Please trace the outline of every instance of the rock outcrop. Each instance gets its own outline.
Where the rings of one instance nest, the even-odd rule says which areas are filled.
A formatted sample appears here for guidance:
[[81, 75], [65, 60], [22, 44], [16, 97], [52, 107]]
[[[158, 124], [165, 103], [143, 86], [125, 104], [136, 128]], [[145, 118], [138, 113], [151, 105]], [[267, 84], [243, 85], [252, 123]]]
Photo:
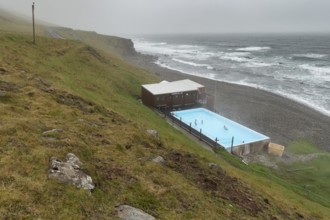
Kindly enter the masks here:
[[156, 218], [148, 214], [141, 210], [128, 205], [120, 205], [116, 207], [116, 213], [119, 218], [123, 220], [155, 220]]
[[163, 157], [161, 156], [157, 156], [157, 157], [152, 160], [152, 161], [156, 163], [163, 164], [165, 161]]
[[61, 182], [64, 183], [73, 185], [77, 187], [78, 188], [82, 188], [89, 191], [93, 189], [95, 187], [92, 181], [92, 178], [82, 171], [80, 167], [82, 164], [80, 161], [78, 157], [77, 157], [72, 153], [68, 153], [66, 157], [67, 161], [63, 161], [56, 159], [58, 158], [52, 157], [50, 160], [50, 167], [48, 173], [48, 178], [52, 179], [56, 179]]
[[159, 135], [157, 131], [155, 130], [149, 129], [148, 128], [147, 133], [153, 136], [158, 139], [159, 139]]

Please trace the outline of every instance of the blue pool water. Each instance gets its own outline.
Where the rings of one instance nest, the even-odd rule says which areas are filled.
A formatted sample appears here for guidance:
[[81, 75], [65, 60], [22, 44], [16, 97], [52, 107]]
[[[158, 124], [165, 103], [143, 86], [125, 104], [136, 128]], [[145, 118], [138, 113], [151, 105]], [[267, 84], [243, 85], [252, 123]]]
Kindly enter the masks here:
[[269, 137], [252, 130], [242, 125], [208, 110], [203, 108], [196, 108], [194, 109], [185, 110], [179, 111], [175, 111], [171, 112], [173, 116], [180, 120], [184, 123], [191, 126], [191, 127], [199, 132], [201, 128], [203, 134], [213, 140], [217, 139], [220, 145], [226, 148], [231, 148], [232, 138], [233, 136], [234, 138], [233, 146], [236, 146], [269, 139]]

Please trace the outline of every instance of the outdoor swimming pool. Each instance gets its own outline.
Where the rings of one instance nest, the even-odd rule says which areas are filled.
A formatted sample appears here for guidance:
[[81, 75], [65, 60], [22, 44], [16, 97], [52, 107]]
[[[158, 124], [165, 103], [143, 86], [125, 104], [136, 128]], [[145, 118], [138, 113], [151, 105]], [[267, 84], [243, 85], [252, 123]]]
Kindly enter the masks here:
[[202, 130], [202, 134], [203, 134], [212, 140], [216, 140], [217, 138], [219, 144], [227, 149], [232, 146], [232, 138], [233, 140], [233, 146], [237, 146], [270, 139], [268, 137], [233, 121], [208, 110], [203, 108], [196, 108], [194, 109], [176, 111], [170, 112], [173, 116], [187, 125], [191, 125], [191, 128], [198, 131]]

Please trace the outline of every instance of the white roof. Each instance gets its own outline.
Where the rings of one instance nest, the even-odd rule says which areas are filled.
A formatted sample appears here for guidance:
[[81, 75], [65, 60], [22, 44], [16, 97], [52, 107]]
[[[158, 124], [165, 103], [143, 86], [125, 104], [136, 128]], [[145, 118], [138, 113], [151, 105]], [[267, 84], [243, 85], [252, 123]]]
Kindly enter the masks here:
[[154, 84], [150, 84], [142, 85], [142, 87], [143, 87], [150, 92], [155, 95], [168, 94], [183, 92], [198, 90], [200, 88], [204, 87], [204, 86], [188, 79], [184, 79], [186, 80], [182, 80], [170, 82], [164, 82]]

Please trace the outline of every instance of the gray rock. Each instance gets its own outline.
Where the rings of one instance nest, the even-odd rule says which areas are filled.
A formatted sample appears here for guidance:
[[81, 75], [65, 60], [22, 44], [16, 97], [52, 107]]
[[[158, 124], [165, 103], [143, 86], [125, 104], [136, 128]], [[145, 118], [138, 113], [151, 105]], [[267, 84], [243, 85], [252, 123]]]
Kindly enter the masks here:
[[157, 131], [155, 130], [148, 129], [147, 132], [148, 133], [151, 135], [152, 135], [156, 138], [158, 139], [159, 137], [159, 135]]
[[45, 80], [39, 77], [36, 77], [35, 80], [46, 86], [50, 86], [50, 83], [49, 83]]
[[57, 141], [57, 139], [52, 137], [42, 137], [42, 140], [46, 142], [53, 142]]
[[128, 205], [120, 205], [116, 207], [116, 212], [118, 217], [123, 220], [155, 220], [156, 218], [148, 214], [141, 210]]
[[219, 169], [220, 167], [218, 164], [214, 163], [208, 163], [209, 168], [212, 169]]
[[89, 191], [95, 188], [95, 187], [92, 181], [92, 178], [85, 173], [79, 168], [82, 164], [79, 159], [74, 154], [70, 153], [68, 153], [66, 157], [67, 159], [66, 163], [54, 157], [53, 156], [50, 160], [50, 167], [48, 173], [48, 178], [52, 179], [56, 179], [61, 182], [64, 183], [73, 185], [77, 187], [78, 188], [82, 188]]
[[50, 135], [56, 133], [62, 132], [62, 130], [60, 129], [52, 129], [47, 131], [46, 131], [41, 134], [46, 135]]
[[159, 156], [157, 156], [157, 157], [152, 160], [152, 161], [156, 163], [163, 164], [165, 161], [163, 157]]
[[78, 169], [79, 169], [82, 164], [79, 159], [80, 158], [76, 157], [73, 153], [68, 153], [66, 157], [67, 161], [67, 163], [69, 163], [74, 167]]
[[222, 174], [226, 174], [226, 172], [223, 168], [222, 170], [222, 167], [215, 163], [208, 163], [208, 167], [211, 169], [215, 170], [222, 173]]
[[0, 97], [2, 97], [6, 96], [6, 92], [2, 91], [0, 91]]

